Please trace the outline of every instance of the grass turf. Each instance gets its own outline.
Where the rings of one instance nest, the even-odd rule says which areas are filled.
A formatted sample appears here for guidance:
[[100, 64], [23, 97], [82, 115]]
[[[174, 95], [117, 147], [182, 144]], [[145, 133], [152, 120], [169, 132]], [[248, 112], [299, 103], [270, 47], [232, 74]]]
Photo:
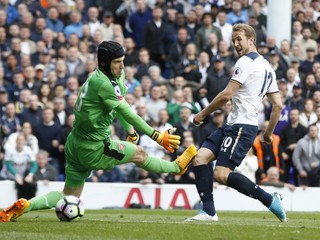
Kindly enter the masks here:
[[219, 222], [208, 223], [200, 222], [183, 222], [184, 218], [193, 216], [197, 212], [193, 210], [186, 211], [184, 210], [157, 210], [127, 209], [125, 210], [87, 210], [83, 218], [77, 222], [61, 222], [57, 219], [53, 210], [39, 211], [31, 212], [19, 218], [17, 222], [5, 223], [0, 223], [0, 239], [46, 240], [57, 239], [62, 240], [67, 239], [96, 240], [103, 239], [118, 240], [122, 239], [173, 240], [187, 239], [198, 240], [212, 239], [227, 240], [233, 239], [276, 240], [320, 239], [320, 213], [288, 213], [289, 222], [283, 224], [269, 212], [219, 212]]

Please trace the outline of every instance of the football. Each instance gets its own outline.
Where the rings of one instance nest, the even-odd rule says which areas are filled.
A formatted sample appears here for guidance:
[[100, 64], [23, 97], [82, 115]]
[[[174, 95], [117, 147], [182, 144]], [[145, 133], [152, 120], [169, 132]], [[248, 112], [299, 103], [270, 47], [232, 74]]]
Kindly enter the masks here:
[[68, 222], [72, 221], [76, 221], [83, 217], [84, 213], [84, 206], [82, 200], [77, 197], [71, 195], [69, 196], [65, 196], [61, 199], [58, 202], [55, 209], [57, 217], [61, 220], [60, 221]]

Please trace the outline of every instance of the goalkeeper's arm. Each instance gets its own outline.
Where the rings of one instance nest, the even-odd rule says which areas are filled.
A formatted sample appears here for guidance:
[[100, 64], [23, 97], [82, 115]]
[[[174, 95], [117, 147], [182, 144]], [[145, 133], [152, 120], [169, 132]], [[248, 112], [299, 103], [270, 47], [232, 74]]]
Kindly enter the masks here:
[[142, 118], [132, 111], [131, 107], [130, 106], [127, 102], [123, 101], [121, 104], [116, 107], [116, 111], [126, 122], [130, 124], [136, 129], [150, 137], [163, 147], [171, 152], [172, 152], [179, 147], [180, 141], [180, 136], [174, 135], [172, 135], [173, 131], [171, 130], [166, 130], [165, 132], [161, 133], [158, 131], [149, 126]]
[[127, 122], [123, 117], [121, 114], [117, 113], [117, 116], [122, 126], [126, 132], [127, 132], [128, 136], [126, 140], [135, 144], [138, 144], [139, 139], [139, 135], [135, 130], [132, 125]]

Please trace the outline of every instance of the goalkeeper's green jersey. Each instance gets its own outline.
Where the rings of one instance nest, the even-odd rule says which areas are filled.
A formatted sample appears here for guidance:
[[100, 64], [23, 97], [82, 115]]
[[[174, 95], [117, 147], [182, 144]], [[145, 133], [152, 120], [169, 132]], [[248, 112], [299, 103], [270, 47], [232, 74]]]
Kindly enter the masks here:
[[72, 132], [76, 136], [93, 141], [102, 141], [108, 139], [110, 136], [110, 127], [115, 117], [116, 113], [114, 110], [124, 99], [127, 90], [124, 84], [125, 77], [124, 70], [118, 79], [109, 79], [102, 71], [97, 68], [88, 78], [80, 89], [74, 109], [75, 119]]

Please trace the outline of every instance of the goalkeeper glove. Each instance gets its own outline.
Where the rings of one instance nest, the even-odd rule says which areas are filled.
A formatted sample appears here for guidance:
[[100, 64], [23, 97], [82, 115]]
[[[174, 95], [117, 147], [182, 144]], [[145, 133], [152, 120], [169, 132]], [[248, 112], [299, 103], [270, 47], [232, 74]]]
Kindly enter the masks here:
[[128, 134], [128, 136], [126, 140], [129, 142], [134, 143], [132, 144], [137, 144], [139, 140], [139, 135], [135, 130], [133, 134]]
[[167, 150], [172, 153], [174, 152], [174, 150], [179, 148], [180, 142], [180, 136], [176, 135], [172, 135], [176, 130], [176, 128], [172, 128], [172, 129], [165, 130], [165, 131], [160, 133], [158, 130], [154, 130], [154, 131], [151, 136], [152, 139], [162, 146]]

